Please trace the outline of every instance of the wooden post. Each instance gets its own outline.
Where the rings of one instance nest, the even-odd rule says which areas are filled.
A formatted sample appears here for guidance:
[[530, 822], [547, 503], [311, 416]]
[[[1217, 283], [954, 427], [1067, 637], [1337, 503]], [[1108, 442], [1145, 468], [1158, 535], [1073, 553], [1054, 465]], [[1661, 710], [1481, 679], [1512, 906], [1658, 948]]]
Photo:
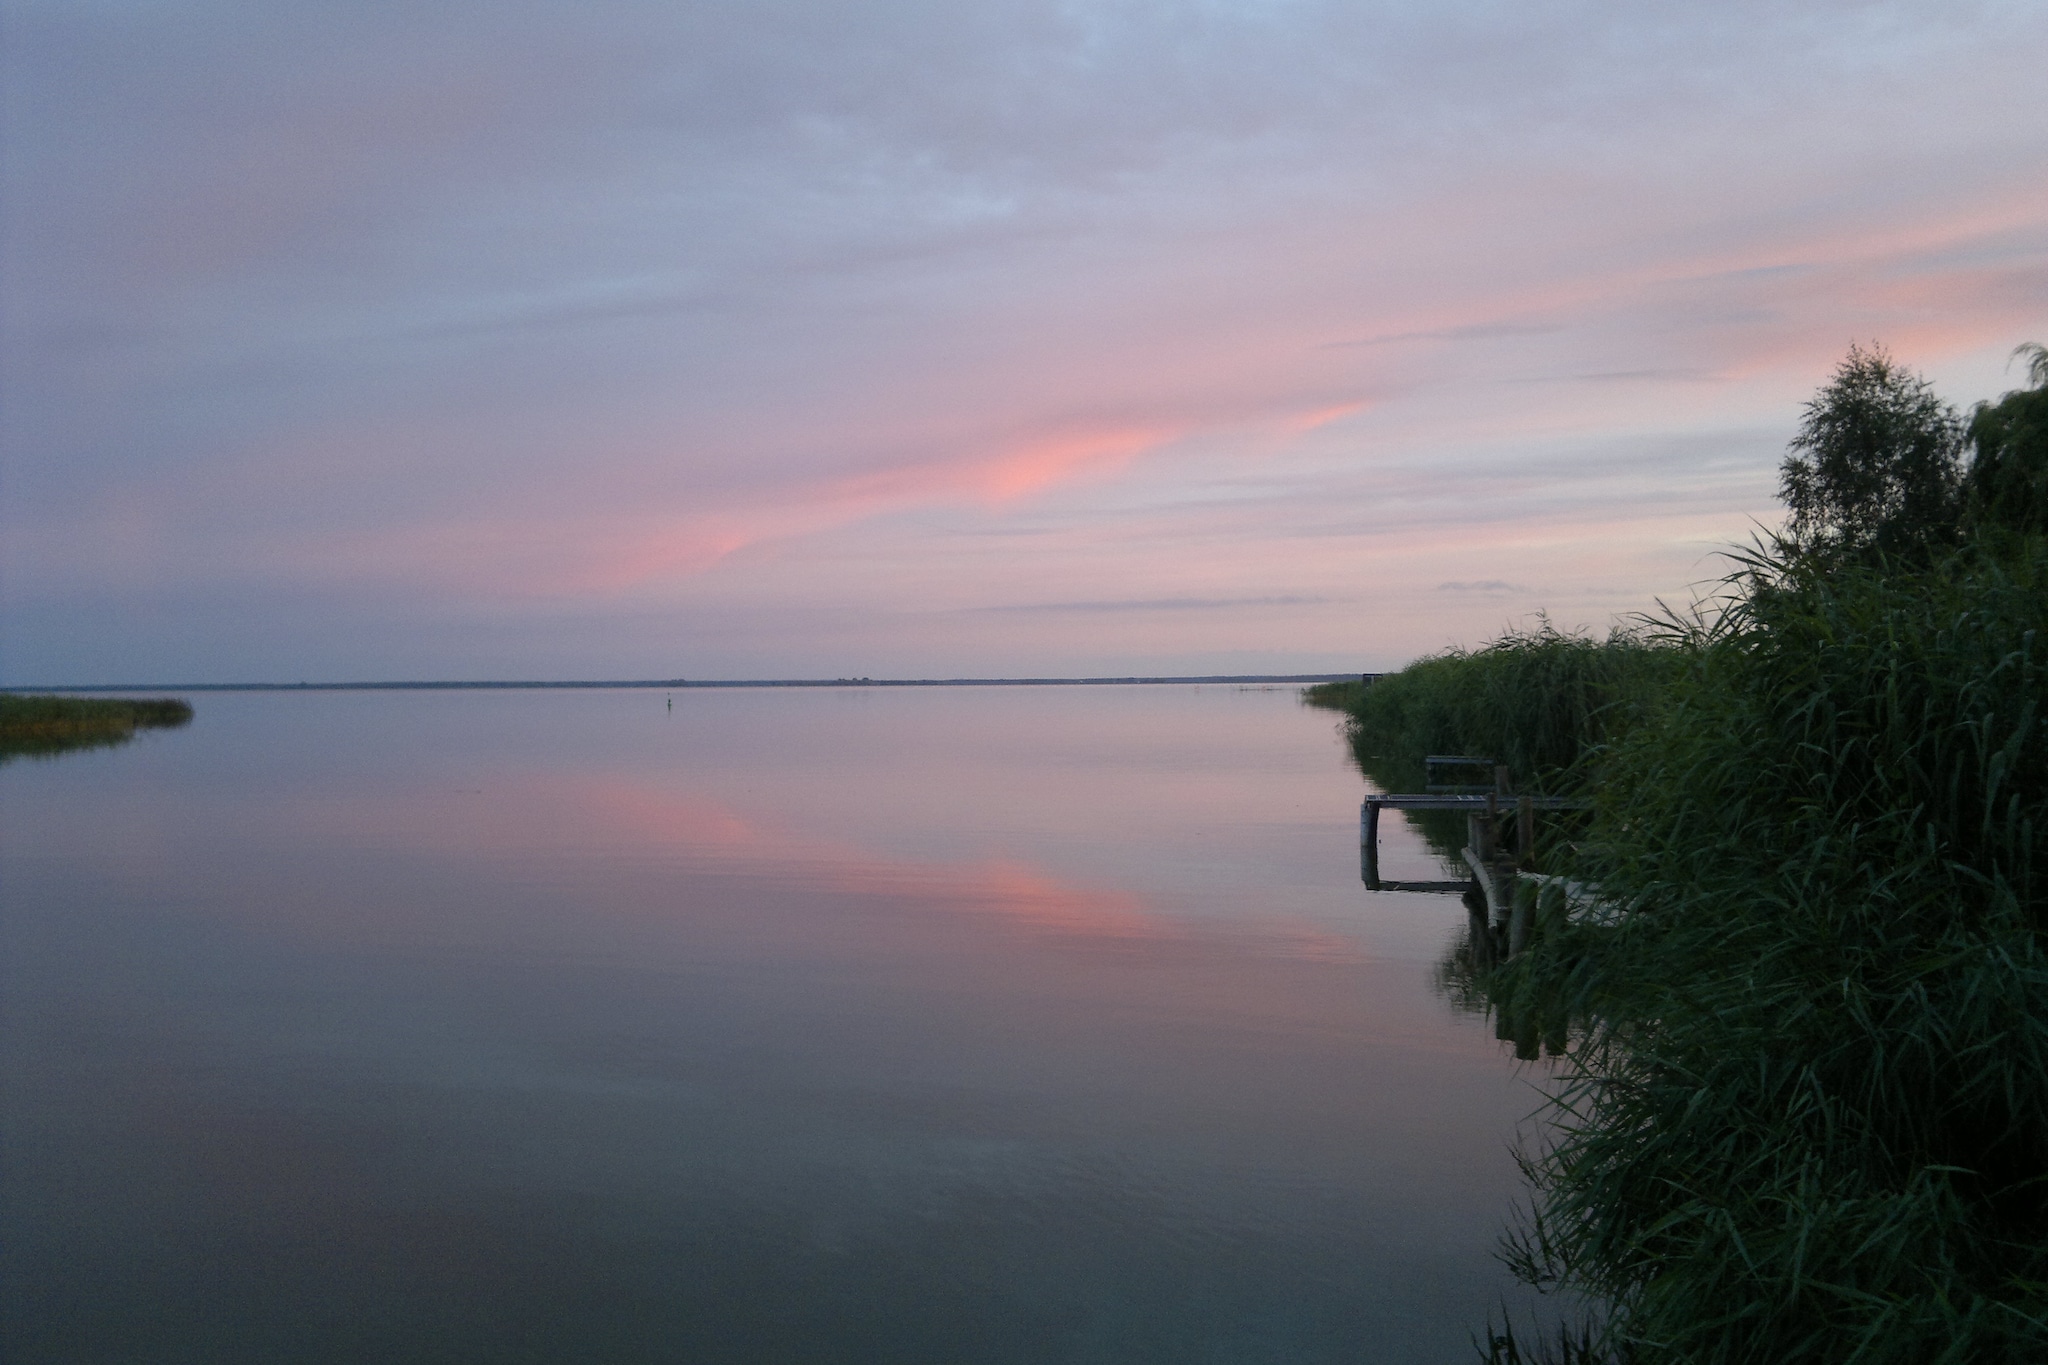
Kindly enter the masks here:
[[1533, 870], [1534, 834], [1534, 801], [1532, 796], [1525, 794], [1518, 798], [1517, 809], [1517, 836], [1518, 862], [1525, 870]]
[[1464, 859], [1473, 872], [1484, 896], [1489, 918], [1508, 920], [1508, 956], [1513, 957], [1526, 947], [1534, 911], [1533, 899], [1518, 893], [1521, 889], [1516, 882], [1508, 880], [1497, 863], [1487, 861], [1474, 849], [1468, 846], [1463, 853]]
[[1534, 887], [1523, 884], [1516, 884], [1510, 893], [1513, 898], [1509, 936], [1508, 954], [1511, 958], [1518, 955], [1527, 947], [1535, 904]]
[[1369, 799], [1363, 805], [1361, 813], [1361, 845], [1362, 875], [1368, 890], [1381, 890], [1377, 847], [1380, 806]]
[[1475, 849], [1468, 846], [1463, 852], [1464, 860], [1471, 869], [1480, 885], [1490, 916], [1496, 920], [1503, 917], [1503, 911], [1508, 908], [1503, 904], [1502, 889], [1496, 868]]
[[1488, 902], [1477, 886], [1467, 887], [1463, 897], [1468, 913], [1468, 924], [1474, 967], [1481, 972], [1490, 970], [1494, 964], [1494, 948]]

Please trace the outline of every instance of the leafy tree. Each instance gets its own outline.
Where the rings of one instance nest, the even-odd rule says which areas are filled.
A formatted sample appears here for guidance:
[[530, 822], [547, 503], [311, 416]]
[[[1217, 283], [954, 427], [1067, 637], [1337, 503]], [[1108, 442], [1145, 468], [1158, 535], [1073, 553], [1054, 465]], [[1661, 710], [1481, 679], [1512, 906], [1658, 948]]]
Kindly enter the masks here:
[[1881, 346], [1853, 346], [1831, 380], [1807, 405], [1800, 429], [1781, 468], [1781, 496], [1792, 513], [1788, 537], [1800, 548], [1832, 556], [1917, 554], [1952, 541], [1961, 516], [1963, 426], [1955, 410], [1936, 396], [1926, 381], [1894, 361]]
[[2030, 533], [2048, 532], [2048, 347], [2029, 342], [2015, 350], [2015, 357], [2026, 357], [2033, 387], [2009, 392], [1995, 405], [1980, 402], [1974, 410], [1967, 434], [1975, 453], [1965, 482], [1971, 520]]

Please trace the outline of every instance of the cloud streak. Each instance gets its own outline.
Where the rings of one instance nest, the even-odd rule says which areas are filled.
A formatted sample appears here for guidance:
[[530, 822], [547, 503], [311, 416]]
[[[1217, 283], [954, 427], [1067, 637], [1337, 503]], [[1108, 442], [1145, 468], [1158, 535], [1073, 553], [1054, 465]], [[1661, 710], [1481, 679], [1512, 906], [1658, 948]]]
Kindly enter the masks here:
[[1112, 600], [1007, 604], [979, 607], [969, 610], [998, 613], [1125, 613], [1146, 614], [1158, 612], [1213, 611], [1280, 606], [1285, 607], [1326, 604], [1330, 599], [1318, 596], [1279, 595], [1275, 596], [1228, 598], [1161, 598], [1118, 601]]

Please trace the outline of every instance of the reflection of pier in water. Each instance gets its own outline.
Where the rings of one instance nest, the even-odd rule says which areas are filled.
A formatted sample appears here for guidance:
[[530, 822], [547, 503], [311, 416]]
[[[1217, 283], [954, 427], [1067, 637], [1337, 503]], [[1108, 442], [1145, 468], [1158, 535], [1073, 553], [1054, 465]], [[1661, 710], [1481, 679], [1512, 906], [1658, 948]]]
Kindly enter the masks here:
[[[1508, 953], [1519, 952], [1527, 940], [1533, 897], [1516, 897], [1514, 888], [1526, 873], [1534, 881], [1534, 836], [1536, 812], [1584, 809], [1589, 803], [1567, 798], [1511, 793], [1508, 769], [1483, 758], [1464, 756], [1430, 756], [1424, 761], [1430, 777], [1445, 768], [1492, 767], [1493, 787], [1430, 782], [1424, 794], [1368, 794], [1361, 806], [1361, 877], [1368, 889], [1462, 895], [1474, 920], [1475, 935], [1483, 934], [1486, 925], [1498, 919], [1508, 924]], [[1424, 881], [1383, 879], [1379, 870], [1379, 815], [1385, 809], [1412, 811], [1463, 811], [1467, 818], [1467, 840], [1461, 856], [1473, 875], [1467, 879]], [[1511, 815], [1515, 847], [1511, 856], [1503, 827]]]

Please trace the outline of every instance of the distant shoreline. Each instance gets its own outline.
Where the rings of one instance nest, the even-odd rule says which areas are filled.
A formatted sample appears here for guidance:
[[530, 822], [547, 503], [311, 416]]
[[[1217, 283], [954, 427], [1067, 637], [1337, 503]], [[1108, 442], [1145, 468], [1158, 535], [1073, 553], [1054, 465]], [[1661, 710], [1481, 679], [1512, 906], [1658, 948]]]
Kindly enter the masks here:
[[1124, 676], [1075, 678], [825, 679], [527, 681], [426, 681], [253, 683], [162, 683], [106, 685], [0, 685], [0, 692], [60, 694], [83, 693], [460, 690], [668, 689], [926, 687], [1049, 686], [1216, 684], [1311, 684], [1358, 680], [1360, 673], [1323, 673], [1299, 675]]

